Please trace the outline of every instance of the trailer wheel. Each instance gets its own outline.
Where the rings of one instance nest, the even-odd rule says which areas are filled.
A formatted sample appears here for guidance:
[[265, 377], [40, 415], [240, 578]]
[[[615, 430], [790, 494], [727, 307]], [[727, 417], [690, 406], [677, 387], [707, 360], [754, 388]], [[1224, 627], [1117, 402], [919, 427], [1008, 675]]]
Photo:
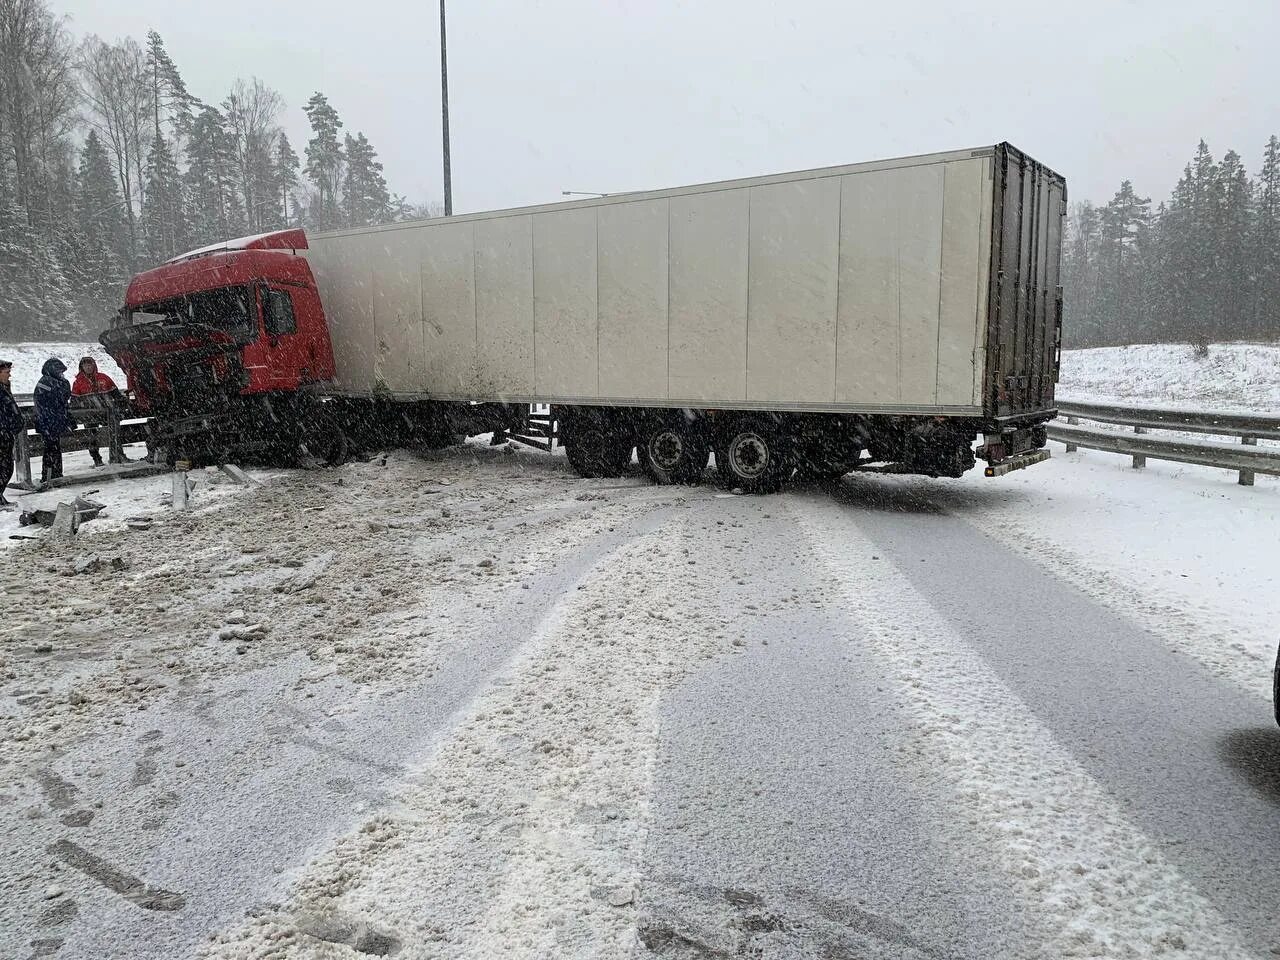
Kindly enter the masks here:
[[716, 464], [720, 483], [727, 488], [739, 488], [748, 493], [771, 493], [777, 491], [792, 468], [791, 461], [783, 436], [774, 422], [764, 417], [744, 417], [733, 421], [720, 431], [715, 447]]
[[630, 460], [634, 444], [629, 442], [630, 436], [619, 430], [607, 428], [593, 419], [582, 418], [574, 423], [565, 440], [566, 457], [579, 475], [586, 478], [606, 478], [621, 476]]
[[637, 452], [642, 469], [655, 482], [661, 484], [695, 484], [699, 482], [706, 467], [710, 450], [704, 435], [695, 424], [685, 423], [682, 418], [659, 421], [643, 429], [638, 439]]

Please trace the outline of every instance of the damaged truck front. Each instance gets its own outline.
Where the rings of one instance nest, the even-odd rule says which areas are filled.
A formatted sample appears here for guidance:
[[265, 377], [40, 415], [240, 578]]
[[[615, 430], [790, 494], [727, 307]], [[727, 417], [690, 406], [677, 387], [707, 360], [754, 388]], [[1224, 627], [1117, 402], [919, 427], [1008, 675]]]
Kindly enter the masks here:
[[124, 305], [112, 327], [99, 339], [125, 371], [138, 408], [153, 417], [153, 445], [171, 459], [176, 455], [221, 459], [232, 453], [290, 454], [315, 427], [321, 403], [317, 387], [334, 377], [333, 353], [318, 294], [306, 260], [293, 255], [306, 241], [301, 229], [248, 238], [242, 248], [229, 252], [224, 245], [194, 251], [135, 277], [129, 285]]

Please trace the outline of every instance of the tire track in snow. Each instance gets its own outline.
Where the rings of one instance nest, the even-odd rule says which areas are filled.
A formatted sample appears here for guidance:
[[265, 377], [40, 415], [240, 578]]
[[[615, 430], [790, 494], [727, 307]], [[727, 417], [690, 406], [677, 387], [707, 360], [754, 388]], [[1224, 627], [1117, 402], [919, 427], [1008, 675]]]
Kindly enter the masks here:
[[642, 871], [658, 740], [658, 697], [699, 662], [727, 646], [721, 622], [710, 613], [707, 578], [678, 578], [695, 544], [682, 518], [630, 542], [608, 558], [562, 599], [493, 685], [473, 702], [394, 808], [342, 840], [307, 869], [288, 905], [223, 936], [209, 950], [209, 957], [306, 957], [326, 955], [334, 928], [376, 930], [398, 939], [407, 954], [440, 957], [618, 957], [638, 948], [634, 902]]
[[[1216, 629], [1208, 623], [1204, 611], [1189, 612], [1185, 603], [1180, 605], [1147, 592], [1140, 585], [1128, 583], [1016, 519], [1011, 519], [996, 512], [976, 515], [964, 510], [949, 511], [1004, 547], [1016, 551], [1088, 596], [1161, 640], [1174, 651], [1190, 656], [1215, 674], [1261, 697], [1271, 698], [1270, 664], [1230, 631]], [[1274, 643], [1267, 640], [1263, 645], [1272, 655]]]
[[990, 835], [1010, 873], [1025, 882], [1028, 907], [1054, 935], [1040, 955], [1066, 958], [1163, 955], [1241, 960], [1252, 955], [1237, 932], [1118, 810], [1113, 801], [931, 605], [889, 560], [866, 561], [877, 550], [845, 508], [810, 496], [786, 502], [844, 597], [850, 616], [864, 626], [867, 647], [898, 681], [901, 703], [920, 729], [909, 747], [954, 787], [958, 809], [975, 830]]

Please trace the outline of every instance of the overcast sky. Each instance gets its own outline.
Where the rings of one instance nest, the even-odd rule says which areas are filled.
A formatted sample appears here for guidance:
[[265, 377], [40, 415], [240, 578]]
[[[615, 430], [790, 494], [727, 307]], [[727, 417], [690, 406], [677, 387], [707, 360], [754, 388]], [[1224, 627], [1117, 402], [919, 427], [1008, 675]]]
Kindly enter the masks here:
[[[449, 12], [449, 56], [455, 212], [557, 200], [561, 190], [627, 191], [1010, 141], [1065, 175], [1073, 199], [1107, 200], [1125, 176], [1145, 195], [1164, 199], [1202, 135], [1218, 157], [1233, 146], [1256, 175], [1265, 138], [1280, 131], [1280, 2], [1068, 0], [1038, 4], [822, 0], [701, 0], [452, 0]], [[73, 32], [113, 38], [158, 29], [193, 94], [217, 103], [235, 76], [259, 76], [286, 98], [284, 125], [300, 156], [309, 133], [300, 107], [317, 88], [327, 94], [350, 130], [363, 130], [381, 155], [391, 189], [418, 201], [441, 197], [438, 7], [432, 0], [270, 2], [266, 0], [50, 0], [53, 8], [71, 14]]]

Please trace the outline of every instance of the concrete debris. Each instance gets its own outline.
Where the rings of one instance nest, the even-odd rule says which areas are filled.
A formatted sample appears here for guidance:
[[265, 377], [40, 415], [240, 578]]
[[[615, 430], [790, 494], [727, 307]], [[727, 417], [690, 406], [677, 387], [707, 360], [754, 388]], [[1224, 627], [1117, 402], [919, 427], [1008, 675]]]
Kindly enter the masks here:
[[238, 466], [231, 464], [224, 464], [220, 466], [220, 470], [238, 483], [248, 486], [257, 482], [247, 474]]
[[613, 890], [609, 893], [608, 900], [610, 906], [617, 907], [627, 906], [633, 904], [635, 900], [635, 893], [634, 888], [628, 887], [624, 887]]
[[228, 624], [220, 628], [215, 634], [215, 639], [222, 641], [251, 641], [264, 639], [269, 629], [261, 622], [249, 625], [239, 624]]
[[[59, 502], [55, 504], [45, 503], [24, 508], [19, 518], [20, 525], [39, 525], [52, 528], [58, 533], [68, 536], [75, 534], [80, 524], [93, 520], [105, 509], [105, 505], [82, 497], [77, 497], [69, 503]], [[57, 522], [60, 515], [62, 522]]]

